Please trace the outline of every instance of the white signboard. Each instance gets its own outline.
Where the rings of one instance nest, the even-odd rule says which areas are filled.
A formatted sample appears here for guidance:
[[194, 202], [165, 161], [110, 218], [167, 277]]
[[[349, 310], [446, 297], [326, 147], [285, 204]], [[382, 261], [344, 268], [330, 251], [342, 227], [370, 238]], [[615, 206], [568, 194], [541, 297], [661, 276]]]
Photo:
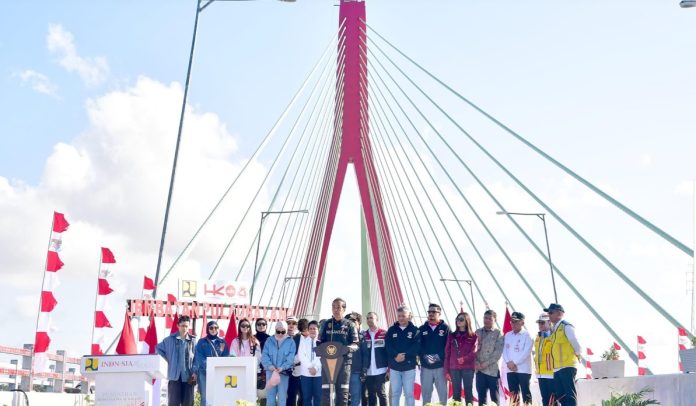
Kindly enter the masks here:
[[257, 361], [255, 357], [209, 357], [207, 360], [207, 370], [206, 393], [207, 401], [210, 405], [221, 406], [235, 406], [238, 400], [245, 400], [256, 404], [257, 397], [256, 386], [256, 381]]
[[247, 303], [249, 299], [249, 283], [237, 281], [213, 280], [180, 280], [180, 296], [181, 300], [234, 304]]

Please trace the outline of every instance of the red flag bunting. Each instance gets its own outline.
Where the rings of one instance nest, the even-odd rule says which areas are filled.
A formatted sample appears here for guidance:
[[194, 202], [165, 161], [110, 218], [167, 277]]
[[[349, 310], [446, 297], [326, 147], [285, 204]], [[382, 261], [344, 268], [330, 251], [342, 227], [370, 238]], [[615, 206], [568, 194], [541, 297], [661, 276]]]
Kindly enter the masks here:
[[144, 276], [144, 280], [143, 287], [144, 290], [151, 290], [155, 289], [155, 286], [154, 281], [146, 276]]
[[35, 342], [34, 347], [34, 353], [42, 353], [46, 352], [50, 344], [50, 338], [46, 332], [36, 332]]
[[41, 294], [41, 312], [50, 312], [54, 309], [57, 304], [57, 302], [52, 292], [46, 291], [42, 291]]
[[103, 355], [103, 352], [99, 344], [92, 344], [91, 347], [91, 355]]
[[95, 327], [98, 328], [112, 328], [112, 327], [109, 321], [103, 311], [96, 311], [95, 314]]
[[618, 343], [614, 342], [613, 344], [613, 348], [618, 351], [621, 350], [621, 346]]
[[642, 351], [638, 351], [638, 359], [641, 360], [645, 360], [646, 358], [646, 356], [644, 352]]
[[112, 252], [109, 248], [102, 247], [101, 249], [102, 255], [102, 260], [101, 262], [105, 264], [111, 264], [116, 263], [115, 257], [114, 256]]
[[64, 214], [56, 212], [54, 212], [53, 227], [53, 232], [60, 233], [64, 232], [69, 226], [69, 224], [65, 218]]
[[506, 304], [506, 310], [503, 327], [503, 334], [507, 334], [508, 332], [512, 331], [511, 316], [509, 309]]
[[639, 336], [637, 337], [638, 341], [638, 344], [646, 344], [646, 340], [641, 336]]
[[141, 327], [139, 329], [139, 334], [138, 341], [140, 342], [144, 342], [147, 334], [147, 330], [145, 328]]
[[57, 252], [48, 250], [47, 263], [47, 268], [46, 270], [50, 272], [55, 272], [59, 270], [63, 267], [64, 264], [60, 259]]
[[158, 342], [157, 337], [156, 327], [154, 315], [152, 312], [149, 319], [149, 324], [144, 341], [148, 344], [148, 354], [155, 354], [156, 346]]
[[643, 376], [647, 375], [647, 368], [639, 367], [638, 370], [638, 374], [639, 376]]
[[586, 351], [587, 355], [590, 356], [594, 355], [593, 351], [589, 348], [587, 348]]
[[175, 296], [173, 294], [169, 293], [167, 295], [167, 301], [170, 302], [176, 302], [177, 300]]
[[107, 295], [113, 292], [113, 289], [111, 289], [108, 280], [99, 277], [98, 282], [98, 295]]
[[120, 338], [116, 347], [116, 353], [120, 355], [137, 354], [137, 349], [131, 325], [130, 318], [126, 310], [124, 322]]

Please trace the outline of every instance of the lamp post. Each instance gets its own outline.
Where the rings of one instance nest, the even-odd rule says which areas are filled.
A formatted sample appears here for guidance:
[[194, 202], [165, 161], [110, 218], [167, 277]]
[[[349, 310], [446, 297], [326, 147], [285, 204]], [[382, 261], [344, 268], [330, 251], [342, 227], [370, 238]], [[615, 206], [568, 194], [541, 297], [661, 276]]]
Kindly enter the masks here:
[[495, 214], [501, 215], [514, 216], [512, 215], [525, 216], [535, 216], [541, 219], [544, 227], [544, 231], [547, 251], [547, 257], [550, 270], [553, 289], [554, 295], [554, 303], [558, 303], [557, 291], [556, 289], [555, 278], [551, 256], [546, 222], [545, 219], [545, 213], [523, 213], [517, 212], [499, 211]]
[[696, 0], [682, 0], [680, 3], [680, 7], [685, 8], [691, 8], [696, 7]]
[[473, 289], [473, 281], [471, 280], [466, 280], [453, 278], [449, 279], [445, 278], [441, 278], [440, 281], [445, 282], [455, 282], [459, 284], [459, 283], [464, 282], [468, 284], [470, 288], [472, 312], [472, 316], [474, 320], [475, 326], [478, 327], [478, 320], [476, 317], [474, 298]]
[[285, 288], [287, 283], [291, 280], [296, 280], [311, 279], [311, 277], [309, 276], [298, 276], [294, 277], [285, 277], [282, 285], [281, 292], [281, 306], [284, 305], [285, 295]]
[[196, 0], [196, 9], [190, 50], [185, 81], [183, 99], [180, 114], [175, 148], [169, 185], [162, 230], [154, 281], [155, 285], [152, 296], [155, 300], [160, 281], [159, 279], [169, 215], [173, 192], [178, 158], [181, 140], [190, 81], [194, 53], [200, 13], [215, 1], [250, 1], [248, 0]]
[[278, 211], [265, 211], [261, 212], [261, 216], [259, 228], [258, 233], [257, 246], [255, 259], [253, 276], [250, 291], [250, 299], [249, 304], [252, 305], [253, 303], [253, 299], [254, 289], [258, 271], [258, 258], [259, 254], [261, 237], [262, 229], [264, 221], [268, 215], [275, 214], [293, 214], [298, 213], [307, 214], [308, 210], [304, 209], [302, 210]]

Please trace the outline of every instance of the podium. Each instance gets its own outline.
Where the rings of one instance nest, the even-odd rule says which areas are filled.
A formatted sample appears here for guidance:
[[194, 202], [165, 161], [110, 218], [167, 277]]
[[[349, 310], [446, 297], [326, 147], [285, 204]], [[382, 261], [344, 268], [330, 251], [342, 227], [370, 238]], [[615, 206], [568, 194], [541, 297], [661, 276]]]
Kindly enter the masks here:
[[[82, 374], [95, 381], [95, 403], [101, 406], [131, 406], [152, 405], [153, 393], [153, 379], [159, 379], [166, 378], [167, 364], [159, 355], [102, 355], [100, 356], [83, 356], [80, 365]], [[155, 394], [157, 399], [159, 399], [159, 394]]]
[[256, 357], [207, 357], [206, 382], [206, 400], [209, 405], [218, 406], [236, 406], [237, 400], [245, 400], [255, 404], [257, 399], [256, 385], [258, 364]]

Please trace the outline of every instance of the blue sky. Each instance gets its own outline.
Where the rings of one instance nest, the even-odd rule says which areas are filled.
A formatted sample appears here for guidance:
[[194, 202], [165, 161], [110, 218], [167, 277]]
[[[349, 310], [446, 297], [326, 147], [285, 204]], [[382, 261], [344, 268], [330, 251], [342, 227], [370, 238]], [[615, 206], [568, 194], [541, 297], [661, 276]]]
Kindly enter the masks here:
[[[679, 8], [677, 1], [495, 2], [473, 1], [430, 2], [375, 0], [367, 2], [368, 23], [437, 76], [546, 151], [689, 245], [693, 244], [691, 181], [694, 177], [696, 86], [696, 12]], [[130, 163], [155, 161], [151, 183], [140, 184], [118, 160], [96, 154], [97, 147], [115, 141], [102, 133], [104, 117], [125, 120], [132, 105], [146, 110], [148, 101], [166, 104], [167, 117], [176, 110], [176, 83], [183, 83], [193, 21], [194, 1], [10, 2], [0, 17], [0, 112], [0, 178], [9, 184], [0, 193], [0, 207], [15, 219], [6, 222], [2, 246], [9, 250], [16, 238], [27, 253], [43, 252], [46, 223], [32, 210], [64, 209], [76, 220], [74, 243], [95, 240], [121, 247], [132, 286], [142, 269], [151, 269], [157, 243], [175, 127], [154, 137], [147, 154], [136, 148], [138, 137], [116, 152], [139, 159]], [[184, 140], [198, 147], [204, 139], [221, 152], [219, 157], [212, 149], [181, 163], [182, 182], [174, 197], [191, 212], [175, 212], [172, 221], [176, 232], [166, 253], [174, 257], [225, 183], [261, 140], [299, 86], [336, 30], [338, 10], [333, 1], [299, 1], [290, 4], [273, 1], [215, 3], [202, 13], [189, 101], [198, 115], [198, 130]], [[575, 225], [681, 320], [688, 322], [688, 302], [683, 283], [690, 262], [613, 209], [600, 202], [508, 136], [494, 128], [411, 67], [408, 72], [478, 138]], [[648, 309], [629, 292], [573, 242], [555, 222], [549, 222], [552, 247], [560, 265], [589, 291], [598, 283], [618, 293], [609, 300], [604, 293], [591, 297], [609, 314], [616, 297], [626, 299], [619, 313], [648, 313], [655, 333], [656, 348], [674, 358], [675, 333]], [[435, 122], [485, 180], [504, 196], [510, 209], [538, 209], [449, 126], [444, 118], [428, 108]], [[339, 215], [329, 263], [334, 270], [355, 269], [357, 195], [353, 177], [348, 179]], [[522, 263], [536, 269], [542, 267], [501, 220], [491, 219]], [[75, 52], [72, 65], [65, 61], [65, 47], [51, 51], [47, 43], [51, 25], [72, 36]], [[495, 212], [450, 156], [446, 164], [487, 214]], [[76, 156], [88, 158], [95, 169], [71, 179], [83, 167], [55, 151], [58, 142], [74, 147]], [[7, 301], [29, 303], [41, 279], [32, 273], [26, 285], [16, 282], [17, 296]], [[192, 201], [186, 176], [205, 176], [209, 196]], [[67, 167], [64, 179], [87, 185], [78, 190], [58, 191], [52, 186], [60, 183], [50, 172], [59, 171]], [[40, 260], [13, 258], [0, 263], [3, 269], [35, 269]], [[98, 58], [104, 58], [96, 79], [86, 80], [77, 66], [99, 67]], [[112, 213], [112, 203], [122, 216], [142, 211], [139, 224], [131, 224]], [[626, 336], [636, 333], [638, 317], [621, 320]], [[67, 280], [81, 276], [80, 252], [73, 251], [74, 274], [66, 273]], [[149, 127], [144, 112], [138, 124], [144, 138], [161, 127]], [[193, 163], [212, 163], [229, 172], [198, 171]], [[149, 203], [146, 211], [123, 196], [131, 193]], [[9, 225], [16, 222], [33, 229], [17, 237]], [[90, 187], [93, 176], [100, 183], [114, 181], [113, 190]], [[205, 126], [205, 114], [213, 114], [220, 126]], [[528, 315], [537, 312], [521, 293], [517, 301], [529, 306]], [[121, 105], [108, 96], [128, 97], [132, 104]], [[487, 249], [497, 267], [506, 266], [491, 249]], [[578, 316], [588, 329], [595, 327], [586, 315]], [[524, 223], [541, 239], [535, 222]], [[608, 340], [603, 335], [594, 346], [603, 348]], [[82, 207], [77, 200], [95, 200], [89, 207]], [[671, 358], [661, 369], [667, 371], [676, 363]], [[205, 269], [205, 249], [197, 258]], [[357, 303], [359, 295], [351, 291], [348, 299]], [[329, 280], [342, 283], [340, 271]], [[656, 285], [654, 274], [666, 272]], [[155, 183], [157, 193], [146, 193]], [[269, 165], [267, 156], [258, 165]]]

